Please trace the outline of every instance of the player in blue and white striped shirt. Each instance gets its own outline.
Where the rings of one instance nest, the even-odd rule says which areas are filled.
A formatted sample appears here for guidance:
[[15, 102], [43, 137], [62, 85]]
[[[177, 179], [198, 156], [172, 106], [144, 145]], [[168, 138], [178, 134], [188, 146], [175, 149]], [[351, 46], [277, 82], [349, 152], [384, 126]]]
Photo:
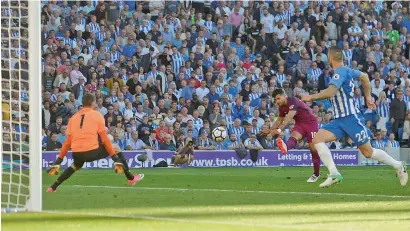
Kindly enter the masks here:
[[363, 155], [395, 168], [401, 185], [406, 185], [408, 180], [408, 176], [405, 163], [394, 159], [384, 151], [379, 149], [373, 148], [370, 143], [370, 139], [371, 135], [369, 130], [364, 124], [364, 119], [358, 108], [356, 108], [353, 101], [354, 89], [354, 80], [360, 80], [364, 89], [364, 95], [368, 109], [372, 110], [376, 107], [371, 96], [371, 86], [368, 75], [365, 73], [343, 66], [343, 51], [338, 47], [331, 47], [328, 52], [329, 64], [334, 69], [334, 74], [331, 80], [328, 88], [314, 95], [307, 95], [303, 94], [300, 98], [304, 101], [315, 101], [325, 99], [330, 99], [333, 107], [334, 115], [334, 120], [321, 128], [313, 139], [313, 143], [317, 150], [322, 161], [329, 170], [330, 174], [326, 180], [319, 187], [327, 187], [340, 182], [344, 179], [335, 166], [331, 153], [326, 143], [337, 140], [349, 136], [358, 147]]

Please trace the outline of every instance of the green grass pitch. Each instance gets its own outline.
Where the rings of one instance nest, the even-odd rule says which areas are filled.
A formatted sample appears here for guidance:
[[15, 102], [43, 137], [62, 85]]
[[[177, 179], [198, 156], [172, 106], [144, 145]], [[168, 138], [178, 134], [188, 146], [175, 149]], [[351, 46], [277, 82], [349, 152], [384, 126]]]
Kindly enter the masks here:
[[[181, 169], [144, 169], [138, 170], [145, 174], [145, 179], [133, 187], [127, 186], [124, 176], [114, 174], [112, 170], [82, 170], [76, 173], [58, 189], [57, 193], [43, 193], [44, 213], [18, 213], [2, 214], [2, 231], [70, 231], [74, 230], [83, 231], [133, 231], [137, 230], [158, 231], [208, 230], [217, 231], [221, 230], [248, 231], [253, 230], [298, 231], [302, 230], [317, 231], [381, 231], [385, 230], [406, 231], [410, 230], [410, 188], [400, 186], [394, 171], [387, 167], [344, 167], [340, 168], [345, 179], [344, 183], [323, 190], [317, 186], [323, 181], [324, 176], [316, 183], [306, 183], [307, 178], [311, 175], [312, 169], [308, 167], [297, 167], [293, 168], [213, 168]], [[43, 179], [44, 191], [56, 178], [44, 174]]]

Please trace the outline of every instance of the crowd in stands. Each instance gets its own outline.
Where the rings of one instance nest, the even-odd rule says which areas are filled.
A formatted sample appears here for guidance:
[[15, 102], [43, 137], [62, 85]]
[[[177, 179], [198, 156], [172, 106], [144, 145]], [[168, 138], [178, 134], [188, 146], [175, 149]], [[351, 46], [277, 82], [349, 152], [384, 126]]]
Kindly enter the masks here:
[[[315, 93], [327, 87], [333, 71], [328, 65], [327, 51], [332, 46], [342, 47], [346, 66], [366, 72], [371, 80], [373, 96], [377, 106], [376, 110], [367, 110], [360, 82], [355, 82], [354, 102], [366, 117], [366, 124], [373, 133], [372, 145], [378, 148], [407, 146], [410, 134], [410, 60], [410, 22], [408, 1], [229, 1], [192, 0], [170, 1], [118, 1], [42, 1], [41, 26], [42, 65], [43, 107], [42, 121], [44, 150], [58, 150], [66, 138], [67, 123], [71, 115], [81, 109], [82, 96], [86, 93], [96, 94], [97, 110], [105, 117], [107, 130], [112, 141], [125, 150], [154, 149], [173, 150], [193, 139], [196, 149], [207, 150], [234, 149], [241, 141], [249, 148], [277, 149], [273, 136], [262, 137], [257, 134], [262, 129], [269, 128], [278, 116], [278, 109], [272, 101], [271, 92], [277, 88], [283, 88], [289, 97], [307, 93]], [[332, 108], [328, 99], [309, 104], [321, 127], [332, 120]], [[26, 87], [22, 84], [18, 88], [20, 93], [10, 95], [11, 101], [3, 101], [3, 116], [14, 109], [28, 110], [28, 104], [19, 104], [14, 101], [27, 100]], [[10, 60], [25, 59], [24, 41], [16, 39], [8, 56]], [[220, 125], [230, 132], [225, 142], [217, 143], [211, 139], [212, 130]], [[356, 148], [350, 139], [345, 139], [327, 144], [333, 149]], [[28, 32], [16, 29], [8, 31], [8, 37], [17, 38]], [[2, 65], [18, 71], [22, 64], [17, 62], [6, 63]], [[280, 134], [286, 141], [292, 129], [291, 125]], [[15, 111], [11, 111], [12, 118], [17, 120], [27, 118]], [[305, 140], [298, 143], [298, 149], [308, 148]]]

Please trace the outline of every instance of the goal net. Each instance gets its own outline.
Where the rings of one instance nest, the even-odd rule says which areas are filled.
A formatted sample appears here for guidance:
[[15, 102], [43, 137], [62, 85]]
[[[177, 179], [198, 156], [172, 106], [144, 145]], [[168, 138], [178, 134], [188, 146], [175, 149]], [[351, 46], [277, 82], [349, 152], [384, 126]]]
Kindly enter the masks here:
[[1, 84], [0, 88], [2, 96], [1, 131], [2, 138], [1, 153], [2, 172], [1, 185], [1, 206], [3, 211], [19, 211], [23, 210], [40, 211], [42, 202], [41, 193], [41, 103], [41, 78], [40, 25], [40, 1], [31, 1], [1, 0]]

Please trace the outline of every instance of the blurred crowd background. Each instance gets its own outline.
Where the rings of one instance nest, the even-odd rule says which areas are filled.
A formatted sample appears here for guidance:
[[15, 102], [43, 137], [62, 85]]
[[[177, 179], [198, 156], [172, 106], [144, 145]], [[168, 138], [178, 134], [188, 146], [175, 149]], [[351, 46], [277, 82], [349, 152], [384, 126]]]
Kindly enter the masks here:
[[[173, 150], [193, 139], [196, 149], [207, 150], [235, 149], [241, 141], [250, 148], [277, 149], [273, 136], [261, 137], [257, 134], [262, 129], [269, 128], [278, 116], [278, 108], [272, 103], [271, 92], [277, 88], [283, 88], [289, 96], [297, 96], [303, 93], [315, 93], [327, 87], [333, 71], [328, 65], [327, 51], [330, 46], [342, 47], [346, 66], [368, 73], [372, 86], [372, 93], [378, 109], [371, 111], [366, 107], [360, 82], [355, 83], [354, 100], [366, 118], [366, 124], [373, 132], [372, 144], [378, 148], [408, 146], [410, 131], [410, 79], [410, 34], [409, 3], [402, 1], [221, 1], [199, 0], [164, 1], [117, 1], [42, 1], [41, 24], [41, 44], [30, 42], [30, 46], [41, 45], [42, 53], [34, 55], [42, 60], [42, 76], [32, 76], [42, 82], [42, 105], [43, 149], [49, 151], [58, 150], [66, 138], [66, 126], [70, 116], [82, 108], [82, 96], [88, 92], [97, 96], [98, 111], [105, 117], [107, 130], [112, 140], [125, 150], [154, 149]], [[28, 143], [28, 137], [19, 135], [27, 130], [28, 111], [27, 76], [27, 20], [17, 18], [25, 13], [2, 4], [2, 23], [12, 29], [2, 31], [2, 46], [11, 48], [2, 50], [2, 109], [3, 121], [10, 118], [12, 122], [4, 124], [3, 142], [18, 139]], [[332, 120], [332, 109], [328, 100], [309, 103], [321, 127]], [[215, 143], [211, 137], [212, 130], [220, 126], [225, 127], [230, 135], [223, 143]], [[356, 148], [350, 139], [328, 143], [331, 149]], [[292, 129], [291, 125], [281, 135], [286, 141]], [[296, 148], [302, 149], [309, 148], [303, 139]]]

